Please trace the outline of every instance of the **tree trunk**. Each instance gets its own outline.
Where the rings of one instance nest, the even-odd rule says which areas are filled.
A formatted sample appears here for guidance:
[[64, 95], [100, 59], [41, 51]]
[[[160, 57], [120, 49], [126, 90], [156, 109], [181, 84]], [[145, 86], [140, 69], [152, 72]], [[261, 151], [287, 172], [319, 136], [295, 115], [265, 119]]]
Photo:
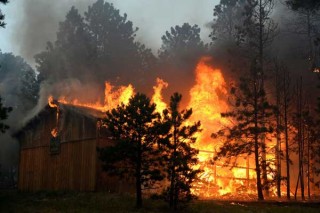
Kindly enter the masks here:
[[299, 115], [299, 149], [300, 153], [299, 160], [300, 181], [301, 199], [303, 200], [305, 199], [304, 192], [304, 168], [303, 164], [304, 152], [304, 147], [303, 132], [303, 128], [302, 103], [302, 77], [300, 77], [299, 95], [299, 99], [298, 101], [299, 107], [298, 105]]
[[304, 177], [303, 162], [303, 150], [303, 127], [302, 108], [302, 77], [300, 77], [300, 81], [298, 81], [297, 94], [297, 112], [298, 132], [298, 169], [299, 173], [298, 180], [296, 187], [295, 194], [295, 200], [297, 197], [297, 192], [299, 181], [300, 183], [300, 185], [301, 199], [304, 200], [304, 180], [303, 175]]
[[261, 174], [259, 158], [259, 142], [258, 123], [258, 106], [257, 87], [256, 80], [255, 78], [254, 91], [254, 96], [255, 94], [254, 102], [254, 121], [255, 125], [254, 144], [255, 162], [256, 169], [257, 187], [258, 196], [258, 200], [264, 200], [261, 181]]
[[[263, 34], [264, 24], [263, 26], [264, 13], [264, 9], [262, 4], [262, 0], [259, 0], [259, 62], [259, 66], [260, 70], [259, 70], [261, 77], [261, 88], [258, 88], [262, 90], [264, 89], [264, 49]], [[262, 163], [261, 161], [262, 171], [263, 186], [265, 193], [265, 194], [268, 198], [269, 194], [269, 191], [267, 174], [266, 149], [265, 134], [262, 134], [261, 146], [262, 156]], [[263, 117], [265, 116], [264, 109], [262, 109]]]
[[277, 191], [277, 195], [280, 199], [281, 195], [281, 153], [281, 138], [280, 125], [281, 120], [280, 119], [280, 115], [277, 115], [277, 136], [276, 153], [276, 181]]
[[285, 133], [286, 157], [285, 156], [286, 162], [286, 172], [287, 194], [287, 198], [289, 201], [291, 196], [290, 193], [290, 164], [289, 151], [289, 147], [288, 128], [288, 90], [287, 85], [288, 87], [287, 77], [285, 73], [284, 74], [284, 113], [284, 127]]
[[277, 107], [276, 120], [276, 137], [277, 141], [276, 144], [275, 153], [276, 161], [275, 159], [276, 169], [276, 179], [277, 195], [280, 199], [281, 195], [281, 122], [281, 108], [282, 110], [281, 103], [281, 89], [282, 91], [280, 72], [280, 68], [278, 65], [276, 68], [276, 103]]
[[311, 171], [310, 164], [310, 131], [308, 127], [307, 134], [307, 185], [308, 199], [310, 200], [311, 197], [310, 192], [310, 169]]
[[300, 176], [301, 174], [299, 169], [298, 177], [295, 189], [294, 198], [296, 201], [297, 199], [297, 195], [298, 187], [300, 179]]
[[136, 205], [137, 208], [141, 208], [142, 206], [142, 196], [141, 179], [141, 168], [142, 158], [141, 143], [141, 139], [138, 144], [137, 151], [137, 155], [136, 172]]
[[172, 208], [175, 210], [177, 209], [177, 205], [178, 199], [177, 194], [178, 192], [176, 188], [177, 183], [176, 176], [176, 170], [175, 170], [177, 162], [176, 161], [177, 149], [177, 136], [176, 123], [175, 119], [177, 118], [173, 118], [174, 125], [173, 136], [173, 153], [172, 160], [171, 175], [170, 192], [169, 196], [170, 202], [170, 208]]

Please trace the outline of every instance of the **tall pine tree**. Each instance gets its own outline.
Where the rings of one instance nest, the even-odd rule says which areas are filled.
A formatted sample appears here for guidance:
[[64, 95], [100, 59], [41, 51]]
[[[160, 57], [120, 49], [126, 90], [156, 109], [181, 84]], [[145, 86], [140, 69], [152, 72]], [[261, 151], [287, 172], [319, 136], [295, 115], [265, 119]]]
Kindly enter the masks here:
[[200, 131], [200, 121], [190, 125], [186, 123], [192, 114], [192, 109], [189, 109], [180, 111], [179, 107], [181, 101], [182, 95], [175, 93], [171, 96], [169, 109], [164, 111], [164, 121], [170, 128], [164, 145], [163, 156], [165, 160], [167, 178], [170, 184], [165, 193], [165, 197], [169, 202], [171, 208], [175, 210], [178, 208], [178, 204], [190, 201], [194, 198], [191, 192], [192, 184], [200, 170], [192, 168], [198, 161], [197, 157], [198, 151], [191, 146], [196, 142], [196, 138], [195, 134]]
[[111, 133], [114, 140], [116, 141], [114, 146], [104, 148], [100, 150], [100, 159], [102, 160], [104, 169], [109, 172], [115, 173], [121, 176], [127, 175], [135, 178], [136, 200], [136, 205], [138, 208], [142, 207], [142, 190], [152, 186], [157, 181], [163, 179], [163, 177], [159, 168], [159, 161], [160, 153], [156, 146], [160, 134], [159, 129], [159, 121], [160, 115], [155, 112], [155, 104], [151, 104], [149, 98], [142, 94], [138, 93], [130, 99], [127, 107], [123, 104], [112, 110], [107, 112], [107, 115], [103, 122]]
[[[0, 95], [0, 131], [1, 132], [3, 133], [10, 127], [2, 122], [1, 121], [7, 119], [8, 115], [8, 114], [12, 109], [11, 107], [7, 107], [3, 106], [2, 100]], [[3, 23], [4, 17], [0, 9], [0, 27], [4, 27], [5, 25], [4, 21]], [[4, 4], [8, 3], [8, 1], [6, 0], [0, 0], [0, 2]]]
[[265, 92], [262, 86], [262, 82], [261, 78], [258, 78], [259, 73], [257, 70], [255, 62], [253, 62], [251, 73], [248, 77], [242, 78], [240, 80], [240, 84], [238, 89], [234, 88], [231, 91], [234, 102], [234, 110], [226, 113], [222, 113], [222, 116], [230, 118], [235, 121], [235, 125], [218, 132], [220, 135], [225, 137], [225, 142], [216, 155], [215, 160], [225, 157], [230, 161], [234, 156], [249, 156], [253, 154], [254, 156], [256, 175], [258, 199], [263, 201], [264, 197], [263, 192], [262, 176], [263, 148], [265, 141], [265, 134], [273, 132], [273, 129], [270, 120], [274, 110], [272, 106], [268, 103]]

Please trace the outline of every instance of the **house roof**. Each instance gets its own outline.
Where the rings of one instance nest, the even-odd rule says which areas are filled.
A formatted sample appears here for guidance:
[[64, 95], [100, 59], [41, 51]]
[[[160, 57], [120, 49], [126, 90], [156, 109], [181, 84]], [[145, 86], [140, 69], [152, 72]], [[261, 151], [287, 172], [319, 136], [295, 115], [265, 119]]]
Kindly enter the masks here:
[[[102, 119], [105, 115], [105, 113], [101, 111], [91, 108], [84, 107], [65, 104], [58, 103], [60, 104], [58, 104], [60, 112], [66, 112], [66, 111], [74, 113], [78, 115], [79, 116], [84, 116], [88, 118], [93, 120], [97, 120]], [[27, 130], [34, 128], [34, 126], [38, 124], [40, 120], [44, 117], [57, 112], [57, 109], [53, 107], [50, 107], [48, 103], [47, 105], [40, 110], [38, 114], [37, 114], [31, 119], [26, 122], [24, 126], [17, 131], [13, 133], [13, 137], [19, 137], [20, 134]]]

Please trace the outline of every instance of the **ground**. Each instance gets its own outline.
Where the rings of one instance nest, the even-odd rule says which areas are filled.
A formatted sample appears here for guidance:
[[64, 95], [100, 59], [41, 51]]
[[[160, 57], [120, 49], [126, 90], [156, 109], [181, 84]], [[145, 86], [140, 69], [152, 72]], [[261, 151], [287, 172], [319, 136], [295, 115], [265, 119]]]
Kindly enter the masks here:
[[[27, 212], [33, 213], [40, 212], [42, 213], [47, 212], [51, 213], [64, 212], [88, 212], [92, 213], [99, 212], [117, 213], [124, 212], [170, 212], [167, 204], [159, 200], [148, 199], [144, 200], [144, 207], [138, 211], [134, 206], [135, 202], [134, 197], [127, 195], [112, 194], [104, 192], [89, 193], [55, 192], [22, 193], [12, 190], [10, 191], [0, 191], [0, 212], [16, 212], [20, 213]], [[284, 202], [286, 201], [278, 202], [274, 201], [256, 202], [205, 200], [197, 200], [180, 210], [181, 212], [186, 213], [192, 212], [207, 213], [212, 212], [217, 213], [221, 212], [226, 213], [250, 213], [254, 212], [261, 213], [298, 213], [302, 212], [313, 213], [320, 213], [320, 201], [306, 202]]]

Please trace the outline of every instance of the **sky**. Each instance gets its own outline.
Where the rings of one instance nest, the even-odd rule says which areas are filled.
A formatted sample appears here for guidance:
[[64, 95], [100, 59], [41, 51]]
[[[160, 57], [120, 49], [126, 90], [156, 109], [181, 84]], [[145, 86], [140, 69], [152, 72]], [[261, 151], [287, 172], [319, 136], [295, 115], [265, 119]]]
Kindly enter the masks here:
[[[73, 4], [82, 13], [87, 10], [88, 5], [90, 5], [97, 0], [56, 0], [52, 1], [44, 0], [11, 0], [7, 5], [0, 5], [1, 8], [6, 17], [5, 21], [7, 25], [5, 29], [0, 29], [0, 48], [2, 52], [12, 52], [16, 55], [20, 55], [26, 59], [30, 64], [34, 65], [33, 56], [45, 49], [47, 41], [54, 41], [58, 27], [58, 23], [64, 20], [67, 12]], [[201, 28], [201, 36], [204, 41], [208, 43], [209, 25], [213, 18], [213, 8], [220, 0], [108, 0], [108, 2], [113, 3], [116, 8], [119, 9], [121, 14], [127, 13], [128, 19], [132, 21], [135, 27], [139, 28], [136, 39], [152, 48], [155, 54], [161, 45], [161, 36], [172, 27], [177, 25], [181, 25], [186, 22], [190, 23], [191, 25], [196, 24]]]

